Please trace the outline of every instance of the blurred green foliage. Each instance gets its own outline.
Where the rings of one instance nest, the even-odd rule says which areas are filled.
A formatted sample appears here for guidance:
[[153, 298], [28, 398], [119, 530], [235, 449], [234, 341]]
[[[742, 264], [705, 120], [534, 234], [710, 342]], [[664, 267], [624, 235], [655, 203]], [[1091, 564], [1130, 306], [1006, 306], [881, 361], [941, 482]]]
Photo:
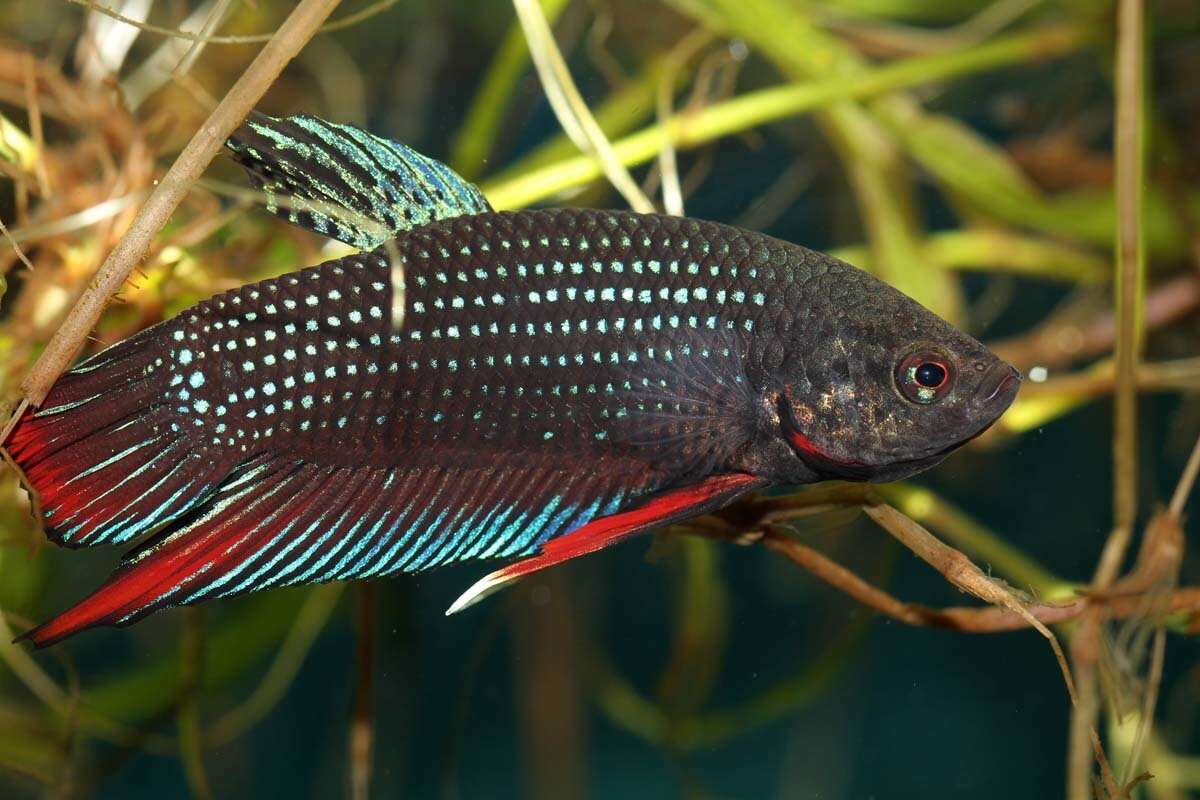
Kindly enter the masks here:
[[[983, 523], [970, 499], [996, 497], [1001, 452], [1036, 450], [1038, 432], [1108, 393], [1112, 383], [1078, 386], [1103, 370], [1112, 347], [1110, 288], [1115, 215], [1111, 163], [1112, 10], [1109, 3], [1000, 0], [542, 0], [589, 103], [622, 163], [637, 168], [652, 197], [664, 178], [655, 161], [668, 143], [681, 152], [681, 186], [689, 208], [751, 219], [770, 232], [820, 247], [879, 275], [973, 333], [1003, 335], [1022, 369], [1051, 366], [977, 451], [960, 456], [962, 478], [935, 472], [933, 484], [884, 487], [887, 499], [1017, 588], [1044, 599], [1070, 598], [1099, 545], [1057, 569]], [[255, 783], [256, 765], [288, 725], [265, 730], [273, 714], [340, 730], [320, 768], [340, 775], [344, 706], [335, 677], [351, 671], [351, 623], [338, 606], [341, 586], [277, 592], [216, 605], [196, 631], [204, 646], [179, 651], [183, 616], [165, 615], [128, 630], [94, 634], [41, 655], [0, 640], [0, 796], [112, 796], [133, 784], [123, 766], [156, 771], [179, 754], [178, 711], [186, 704], [218, 797]], [[172, 40], [151, 32], [121, 40], [122, 27], [75, 5], [18, 0], [9, 5], [0, 61], [0, 217], [37, 269], [28, 272], [5, 241], [0, 249], [0, 389], [10, 401], [21, 377], [130, 219], [131, 210], [256, 51], [254, 45], [209, 43], [186, 71], [148, 79], [137, 69]], [[653, 550], [664, 595], [654, 642], [619, 651], [602, 620], [624, 588], [586, 579], [596, 567], [578, 566], [584, 660], [579, 685], [613, 730], [648, 742], [668, 760], [733, 747], [811, 712], [855, 673], [872, 675], [871, 619], [789, 571], [779, 592], [745, 580], [745, 556], [709, 539], [670, 535]], [[497, 206], [619, 203], [594, 160], [578, 153], [553, 122], [507, 2], [429, 1], [386, 5], [376, 17], [314, 40], [262, 103], [268, 112], [325, 114], [407, 140], [480, 182]], [[1152, 5], [1147, 121], [1152, 141], [1144, 226], [1150, 271], [1147, 358], [1173, 371], [1168, 382], [1147, 371], [1145, 389], [1186, 396], [1170, 407], [1170, 439], [1189, 440], [1197, 433], [1195, 323], [1200, 207], [1199, 115], [1200, 7], [1177, 0]], [[161, 235], [153, 254], [98, 327], [95, 347], [121, 338], [218, 291], [317, 262], [335, 253], [328, 244], [254, 211], [231, 164], [218, 163]], [[0, 607], [14, 632], [52, 613], [97, 582], [112, 560], [45, 548], [13, 471], [0, 477]], [[1196, 688], [1195, 622], [1173, 617], [1182, 655], [1164, 694], [1163, 734], [1147, 755], [1157, 779], [1136, 790], [1146, 797], [1176, 798], [1200, 790], [1193, 702], [1175, 699]], [[898, 571], [896, 552], [835, 515], [832, 536], [814, 516], [788, 528], [883, 585]], [[150, 5], [149, 22], [174, 29], [195, 10], [221, 11], [220, 34], [269, 32], [292, 5], [281, 0], [223, 3], [183, 0]], [[765, 683], [740, 680], [732, 665], [744, 663], [747, 582], [774, 616], [753, 645], [768, 651], [797, 631], [784, 617], [814, 619]], [[437, 638], [455, 635], [403, 588], [377, 614], [404, 646], [437, 652]], [[492, 678], [468, 679], [487, 657], [491, 633], [470, 631], [475, 638], [435, 668], [462, 690], [462, 708], [494, 702]], [[528, 785], [576, 740], [566, 735], [525, 747]], [[688, 531], [752, 524], [756, 507], [737, 507]], [[380, 692], [408, 690], [412, 674], [390, 664], [379, 672]], [[790, 160], [812, 167], [807, 184], [771, 189]], [[804, 510], [827, 499], [819, 488], [764, 503]], [[315, 650], [329, 663], [319, 684], [304, 683], [303, 668]], [[456, 781], [441, 775], [418, 786], [450, 798]], [[1146, 483], [1176, 468], [1172, 459], [1152, 461]], [[690, 796], [710, 794], [686, 773], [677, 784]], [[552, 629], [537, 629], [547, 649], [568, 648]], [[663, 91], [673, 104], [671, 120], [659, 119], [656, 101]], [[1080, 533], [1077, 520], [1055, 517], [1064, 538]], [[165, 779], [177, 796], [185, 785], [181, 767]], [[506, 608], [524, 615], [537, 600], [512, 600]], [[1105, 454], [1107, 433], [1079, 448]], [[988, 514], [1019, 529], [1024, 520], [992, 509]], [[397, 733], [420, 742], [429, 735], [416, 726]], [[446, 706], [420, 709], [440, 720], [452, 717]], [[533, 708], [518, 715], [531, 737]], [[1046, 488], [1008, 483], [1029, 495]], [[1062, 692], [1042, 701], [1066, 707]], [[1107, 487], [1074, 488], [1099, 497]], [[134, 88], [144, 104], [126, 107]], [[515, 651], [514, 670], [531, 660]]]

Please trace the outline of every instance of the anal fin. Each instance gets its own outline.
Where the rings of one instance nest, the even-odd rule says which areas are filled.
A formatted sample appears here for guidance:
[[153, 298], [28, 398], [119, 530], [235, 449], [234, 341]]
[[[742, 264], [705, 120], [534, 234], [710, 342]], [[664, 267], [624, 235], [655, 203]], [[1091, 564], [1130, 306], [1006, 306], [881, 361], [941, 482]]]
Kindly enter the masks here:
[[546, 542], [539, 554], [516, 562], [489, 574], [475, 583], [446, 610], [447, 615], [458, 613], [521, 577], [601, 549], [619, 540], [720, 508], [742, 494], [765, 485], [767, 481], [747, 473], [727, 473], [709, 477], [697, 483], [667, 491], [632, 509], [595, 520], [565, 535]]

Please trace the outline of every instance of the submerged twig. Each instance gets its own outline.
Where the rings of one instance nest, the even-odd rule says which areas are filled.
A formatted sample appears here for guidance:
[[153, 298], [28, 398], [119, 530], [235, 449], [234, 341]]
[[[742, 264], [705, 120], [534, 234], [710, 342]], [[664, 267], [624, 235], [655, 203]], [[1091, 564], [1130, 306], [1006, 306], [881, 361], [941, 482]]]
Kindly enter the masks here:
[[[1132, 537], [1137, 497], [1137, 390], [1135, 376], [1141, 339], [1140, 320], [1144, 256], [1142, 244], [1143, 180], [1144, 169], [1142, 92], [1144, 60], [1143, 24], [1144, 6], [1142, 0], [1119, 0], [1117, 27], [1115, 141], [1117, 216], [1116, 275], [1117, 310], [1116, 367], [1117, 382], [1114, 409], [1113, 529], [1105, 545], [1093, 578], [1093, 591], [1105, 592], [1115, 581]], [[1102, 757], [1095, 728], [1100, 702], [1096, 670], [1100, 648], [1101, 608], [1087, 614], [1071, 646], [1079, 678], [1080, 700], [1072, 711], [1067, 768], [1067, 800], [1087, 800], [1093, 771], [1088, 745]]]
[[1076, 689], [1069, 665], [1056, 636], [1042, 623], [1034, 617], [1009, 589], [989, 577], [963, 554], [941, 542], [921, 526], [887, 504], [879, 503], [864, 506], [864, 510], [872, 519], [940, 573], [956, 587], [985, 601], [1006, 608], [1024, 619], [1048, 641], [1059, 665], [1072, 702], [1076, 702]]
[[1172, 495], [1168, 508], [1170, 514], [1177, 520], [1181, 519], [1185, 502], [1194, 487], [1200, 467], [1200, 437], [1198, 437], [1191, 451], [1183, 472]]
[[310, 38], [341, 0], [302, 0], [192, 138], [150, 196], [125, 235], [94, 276], [88, 288], [51, 340], [22, 384], [23, 395], [32, 405], [39, 405], [55, 381], [75, 355], [107, 304], [150, 249], [154, 237], [182, 201], [194, 180], [199, 177], [238, 125], [283, 69]]
[[[1194, 485], [1200, 465], [1200, 437], [1198, 437], [1176, 487], [1167, 510], [1155, 517], [1147, 527], [1136, 573], [1143, 567], [1142, 562], [1154, 559], [1155, 563], [1147, 570], [1151, 592], [1157, 584], [1172, 588], [1177, 584], [1184, 553], [1185, 539], [1182, 529], [1182, 515], [1185, 502]], [[1139, 722], [1123, 775], [1123, 783], [1127, 783], [1137, 767], [1144, 748], [1152, 732], [1155, 709], [1161, 685], [1165, 660], [1166, 630], [1163, 616], [1170, 612], [1170, 598], [1154, 597], [1155, 630], [1146, 691], [1140, 711]]]
[[[994, 606], [980, 607], [950, 607], [936, 608], [901, 600], [872, 584], [827, 556], [779, 531], [768, 528], [763, 541], [764, 547], [783, 556], [849, 597], [890, 618], [914, 626], [944, 628], [967, 633], [987, 634], [1014, 631], [1031, 627], [1030, 619], [1007, 608]], [[1139, 617], [1145, 613], [1145, 601], [1143, 595], [1122, 593], [1103, 596], [1082, 596], [1066, 602], [1035, 602], [1024, 607], [1034, 619], [1046, 625], [1057, 625], [1077, 620], [1091, 607], [1100, 605], [1111, 618]], [[1162, 614], [1200, 613], [1200, 587], [1184, 587], [1161, 598]]]

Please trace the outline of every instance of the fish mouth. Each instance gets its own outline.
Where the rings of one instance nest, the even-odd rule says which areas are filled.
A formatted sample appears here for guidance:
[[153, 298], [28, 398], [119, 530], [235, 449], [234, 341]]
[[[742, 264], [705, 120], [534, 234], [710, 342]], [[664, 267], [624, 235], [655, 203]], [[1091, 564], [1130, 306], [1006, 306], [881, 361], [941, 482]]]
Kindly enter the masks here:
[[1015, 398], [1022, 381], [1021, 373], [1013, 366], [1003, 361], [999, 361], [991, 367], [981, 380], [977, 392], [977, 403], [995, 409], [997, 416], [1011, 404]]

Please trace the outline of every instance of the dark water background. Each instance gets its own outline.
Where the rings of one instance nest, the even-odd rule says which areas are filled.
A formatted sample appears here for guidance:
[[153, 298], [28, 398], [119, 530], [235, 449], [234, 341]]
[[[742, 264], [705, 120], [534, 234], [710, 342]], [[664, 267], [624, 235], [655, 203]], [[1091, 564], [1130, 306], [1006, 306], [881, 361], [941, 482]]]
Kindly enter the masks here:
[[[467, 613], [447, 620], [443, 609], [491, 565], [471, 564], [376, 583], [375, 797], [513, 798], [526, 796], [548, 764], [526, 745], [524, 721], [545, 701], [518, 688], [537, 648], [548, 648], [577, 670], [583, 736], [577, 749], [586, 795], [596, 798], [1037, 798], [1062, 796], [1068, 715], [1068, 698], [1047, 645], [1032, 632], [974, 635], [908, 627], [876, 617], [759, 547], [712, 546], [729, 599], [729, 633], [707, 709], [729, 708], [802, 674], [851, 629], [862, 631], [810, 699], [768, 724], [748, 728], [718, 746], [682, 753], [637, 737], [598, 708], [586, 674], [597, 654], [644, 694], [653, 695], [677, 633], [678, 550], [642, 538], [569, 564], [552, 579], [493, 598]], [[995, 449], [962, 451], [919, 479], [1062, 577], [1083, 581], [1090, 575], [1110, 524], [1110, 402], [1095, 403]], [[443, 158], [508, 17], [507, 5], [459, 3], [440, 8], [418, 3], [336, 36], [368, 80], [370, 128]], [[347, 718], [352, 704], [355, 595], [348, 591], [279, 706], [248, 735], [207, 753], [209, 773], [219, 797], [331, 797], [344, 795]], [[810, 122], [801, 119], [714, 147], [711, 172], [686, 202], [689, 215], [735, 221], [794, 159], [804, 159], [810, 186], [764, 230], [819, 250], [861, 240], [841, 166]], [[929, 100], [1000, 141], [1016, 133], [992, 112], [995, 97], [1019, 97], [1046, 126], [1073, 112], [1063, 96], [1094, 112], [1107, 91], [1104, 63], [1090, 55], [958, 82]], [[810, 542], [866, 575], [886, 570], [886, 587], [898, 597], [937, 606], [969, 602], [934, 572], [863, 519], [840, 518], [808, 527]], [[1197, 427], [1195, 402], [1154, 395], [1141, 407], [1142, 519], [1169, 496]], [[127, 631], [89, 633], [72, 647], [85, 679], [171, 649], [182, 617], [172, 610]], [[184, 797], [183, 771], [177, 758], [141, 754], [116, 765], [97, 796], [123, 798]], [[498, 154], [505, 162], [558, 129], [535, 80], [527, 76]], [[996, 338], [1026, 329], [1065, 295], [1061, 286], [1017, 278], [1011, 304], [982, 334]], [[1195, 638], [1169, 638], [1162, 714], [1191, 706], [1200, 652]], [[110, 555], [46, 553], [56, 577], [49, 606], [79, 594], [107, 570]], [[575, 638], [518, 637], [519, 619], [567, 619]], [[270, 94], [261, 107], [272, 112], [323, 112], [320, 101], [291, 92]], [[922, 197], [929, 229], [953, 226], [955, 218], [939, 196], [927, 190]], [[260, 599], [243, 599], [208, 605], [205, 623], [215, 629]], [[254, 686], [250, 676], [205, 699], [211, 707], [227, 708]], [[571, 61], [585, 94], [603, 92], [603, 82], [585, 58]], [[1186, 722], [1171, 733], [1182, 752], [1200, 742], [1200, 728]], [[750, 85], [773, 82], [771, 69], [752, 59], [742, 79]], [[965, 280], [971, 298], [983, 295], [992, 279], [975, 274]], [[585, 196], [588, 204], [616, 204], [620, 200], [602, 191]], [[280, 604], [299, 604], [303, 592], [284, 592]], [[416, 69], [424, 57], [438, 60], [430, 69]], [[1151, 340], [1151, 351], [1179, 345]], [[434, 82], [413, 87], [412, 74]], [[685, 154], [685, 170], [700, 156]]]

